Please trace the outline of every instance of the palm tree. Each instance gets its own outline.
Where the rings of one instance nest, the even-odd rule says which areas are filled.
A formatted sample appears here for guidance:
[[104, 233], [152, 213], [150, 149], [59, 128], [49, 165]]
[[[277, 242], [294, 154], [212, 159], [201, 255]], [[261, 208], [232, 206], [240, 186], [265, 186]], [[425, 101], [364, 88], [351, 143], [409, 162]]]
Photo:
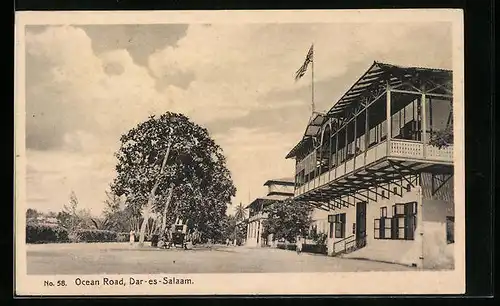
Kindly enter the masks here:
[[240, 202], [238, 206], [236, 206], [235, 211], [235, 215], [234, 215], [237, 221], [241, 221], [241, 220], [245, 219], [246, 215], [246, 211], [245, 208], [241, 202]]

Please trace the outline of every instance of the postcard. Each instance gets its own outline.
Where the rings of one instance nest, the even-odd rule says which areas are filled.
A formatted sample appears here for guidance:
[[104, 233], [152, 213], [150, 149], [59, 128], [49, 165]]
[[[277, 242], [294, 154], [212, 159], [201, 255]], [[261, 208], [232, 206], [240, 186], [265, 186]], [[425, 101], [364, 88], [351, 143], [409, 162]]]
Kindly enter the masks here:
[[21, 296], [155, 295], [434, 294], [464, 293], [465, 287], [464, 76], [463, 11], [430, 9], [384, 10], [55, 12], [17, 12], [15, 27], [15, 293]]

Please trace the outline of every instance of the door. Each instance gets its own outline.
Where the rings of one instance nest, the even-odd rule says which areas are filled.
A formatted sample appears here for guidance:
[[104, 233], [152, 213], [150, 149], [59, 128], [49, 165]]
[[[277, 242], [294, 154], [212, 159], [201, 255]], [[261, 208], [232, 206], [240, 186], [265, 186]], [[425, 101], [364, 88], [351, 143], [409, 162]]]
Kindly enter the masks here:
[[365, 246], [366, 244], [366, 202], [360, 202], [356, 204], [356, 242], [357, 248], [361, 248]]

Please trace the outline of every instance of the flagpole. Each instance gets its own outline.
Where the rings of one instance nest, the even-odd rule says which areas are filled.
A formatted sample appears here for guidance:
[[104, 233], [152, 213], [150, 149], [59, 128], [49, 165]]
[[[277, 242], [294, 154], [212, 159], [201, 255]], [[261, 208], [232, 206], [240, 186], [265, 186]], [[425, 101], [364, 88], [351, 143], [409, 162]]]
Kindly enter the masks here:
[[315, 58], [314, 53], [314, 44], [312, 44], [313, 52], [312, 60], [311, 65], [312, 65], [311, 69], [312, 83], [312, 98], [311, 105], [312, 115], [314, 115], [315, 111], [314, 94], [314, 59]]

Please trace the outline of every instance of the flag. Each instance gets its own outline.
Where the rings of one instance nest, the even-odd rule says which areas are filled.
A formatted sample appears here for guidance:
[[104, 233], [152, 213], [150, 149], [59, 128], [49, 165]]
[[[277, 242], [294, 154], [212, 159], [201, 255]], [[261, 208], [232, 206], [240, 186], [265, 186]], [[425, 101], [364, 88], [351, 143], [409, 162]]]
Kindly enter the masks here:
[[309, 63], [312, 63], [313, 61], [313, 53], [314, 53], [313, 49], [313, 45], [312, 44], [308, 52], [305, 60], [303, 64], [296, 72], [295, 76], [295, 80], [297, 81], [306, 73]]

